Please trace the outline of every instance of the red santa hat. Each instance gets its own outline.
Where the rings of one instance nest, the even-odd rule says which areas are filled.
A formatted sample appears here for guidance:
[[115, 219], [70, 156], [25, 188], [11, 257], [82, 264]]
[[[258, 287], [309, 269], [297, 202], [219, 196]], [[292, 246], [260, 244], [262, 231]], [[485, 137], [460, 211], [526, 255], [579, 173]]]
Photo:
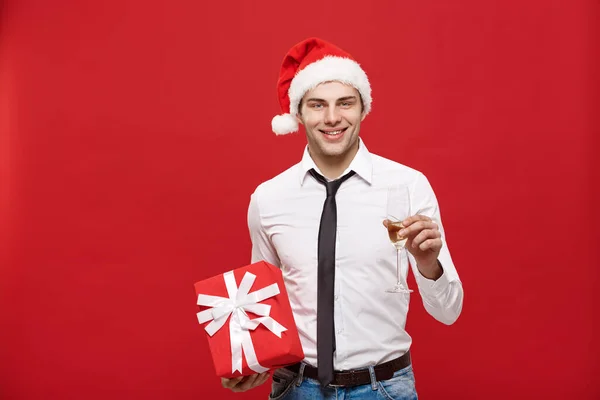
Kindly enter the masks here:
[[276, 116], [272, 119], [272, 131], [278, 135], [282, 135], [298, 131], [298, 123], [296, 118], [299, 104], [306, 92], [325, 82], [338, 81], [352, 86], [357, 89], [361, 96], [365, 114], [370, 113], [372, 100], [370, 84], [366, 74], [360, 66], [349, 54], [330, 43], [318, 38], [309, 38], [292, 47], [284, 58], [280, 72], [277, 87], [280, 105], [284, 114]]

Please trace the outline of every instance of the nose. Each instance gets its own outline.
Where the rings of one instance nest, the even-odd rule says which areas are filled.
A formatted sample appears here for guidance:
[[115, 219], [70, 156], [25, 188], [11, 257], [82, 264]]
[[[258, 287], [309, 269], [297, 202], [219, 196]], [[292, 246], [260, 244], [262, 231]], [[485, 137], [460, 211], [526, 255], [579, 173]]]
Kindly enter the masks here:
[[337, 108], [338, 107], [329, 107], [325, 115], [325, 123], [329, 125], [335, 125], [340, 122], [341, 122], [341, 114]]

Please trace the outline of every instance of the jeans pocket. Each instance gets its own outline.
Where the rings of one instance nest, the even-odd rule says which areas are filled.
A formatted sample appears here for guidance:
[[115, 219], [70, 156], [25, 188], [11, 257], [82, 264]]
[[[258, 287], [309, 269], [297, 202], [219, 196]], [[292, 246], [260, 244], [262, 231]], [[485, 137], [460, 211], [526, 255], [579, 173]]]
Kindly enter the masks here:
[[293, 388], [296, 380], [296, 376], [290, 373], [284, 372], [274, 371], [272, 378], [272, 383], [271, 392], [268, 398], [272, 400], [277, 400], [281, 399], [290, 392]]
[[418, 400], [415, 384], [414, 374], [411, 365], [407, 367], [396, 372], [391, 379], [378, 382], [378, 388], [383, 397], [389, 400]]

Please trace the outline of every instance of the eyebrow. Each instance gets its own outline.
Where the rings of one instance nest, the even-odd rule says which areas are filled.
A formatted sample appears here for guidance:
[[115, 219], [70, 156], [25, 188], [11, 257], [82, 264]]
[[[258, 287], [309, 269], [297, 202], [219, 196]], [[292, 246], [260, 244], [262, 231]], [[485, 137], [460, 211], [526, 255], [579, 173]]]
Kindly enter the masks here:
[[[352, 100], [356, 100], [358, 98], [355, 96], [345, 96], [347, 97], [343, 97], [336, 100], [337, 102], [344, 101]], [[309, 102], [311, 101], [320, 102], [326, 102], [326, 100], [317, 98], [310, 98], [305, 101]]]

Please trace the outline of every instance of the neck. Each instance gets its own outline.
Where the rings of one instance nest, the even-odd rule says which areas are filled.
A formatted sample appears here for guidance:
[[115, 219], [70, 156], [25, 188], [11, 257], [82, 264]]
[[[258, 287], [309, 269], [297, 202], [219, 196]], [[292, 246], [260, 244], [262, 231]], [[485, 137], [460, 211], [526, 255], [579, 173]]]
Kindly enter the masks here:
[[308, 149], [311, 157], [319, 169], [325, 177], [331, 180], [337, 179], [347, 169], [358, 152], [358, 140], [356, 145], [345, 154], [338, 156], [328, 156], [320, 154], [314, 154]]

